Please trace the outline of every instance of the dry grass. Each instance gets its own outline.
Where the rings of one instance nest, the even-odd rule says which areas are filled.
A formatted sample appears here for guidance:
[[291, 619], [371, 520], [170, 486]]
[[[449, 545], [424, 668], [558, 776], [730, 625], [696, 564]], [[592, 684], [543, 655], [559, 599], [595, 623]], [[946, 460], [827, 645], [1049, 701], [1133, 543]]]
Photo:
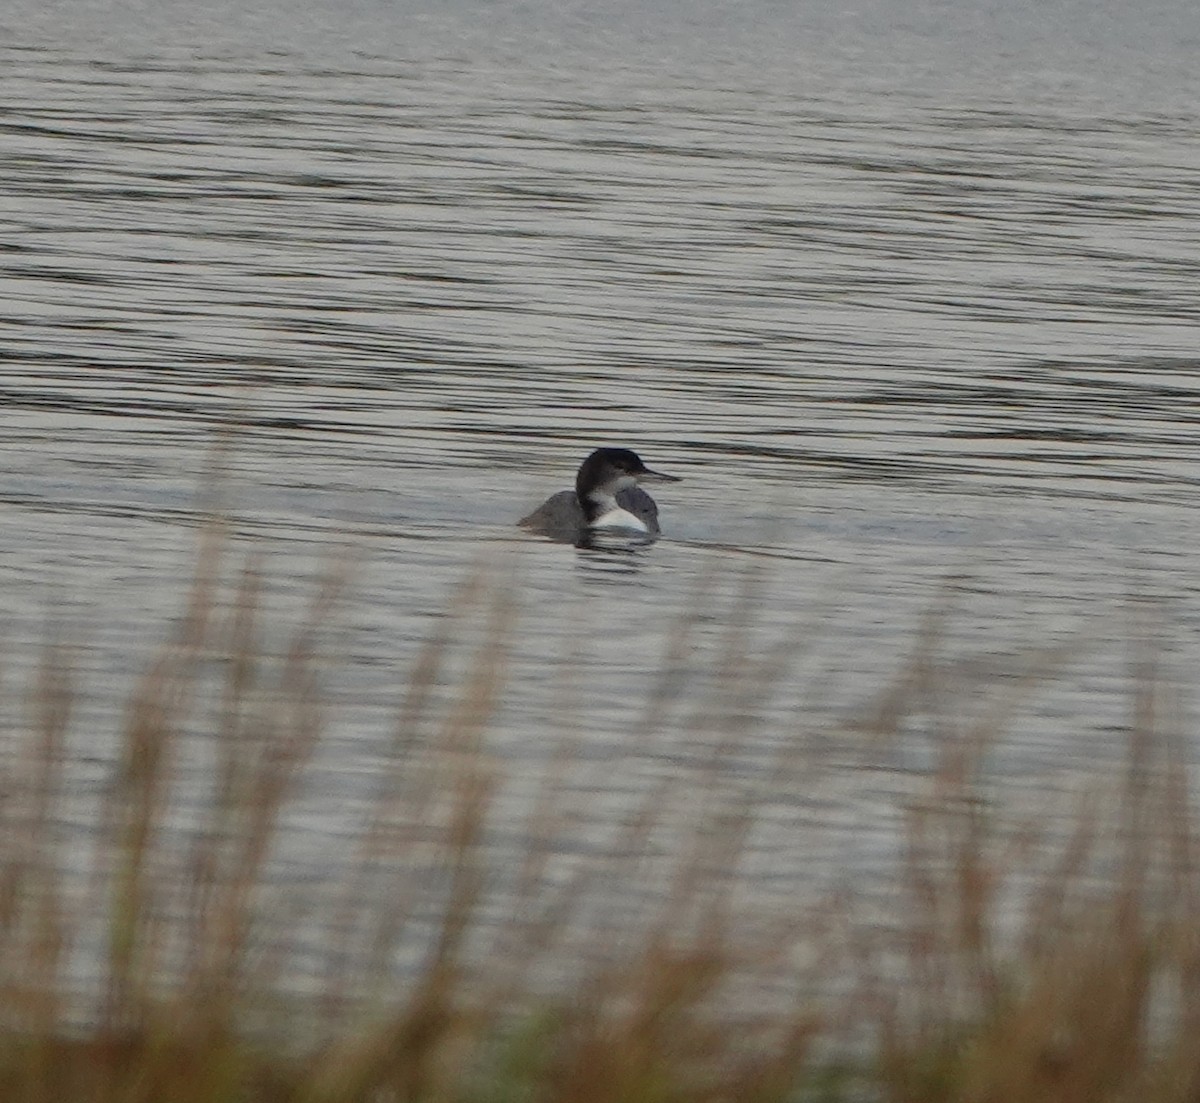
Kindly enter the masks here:
[[[984, 759], [1019, 699], [1059, 658], [1030, 655], [1027, 678], [1007, 678], [978, 715], [941, 729], [926, 792], [905, 811], [905, 857], [889, 924], [866, 923], [843, 900], [765, 918], [741, 899], [736, 875], [756, 820], [754, 802], [719, 786], [726, 756], [763, 716], [761, 702], [784, 675], [787, 646], [757, 647], [751, 619], [761, 583], [749, 577], [707, 641], [700, 618], [682, 618], [668, 634], [662, 679], [648, 695], [638, 738], [673, 725], [706, 733], [708, 790], [672, 845], [658, 913], [545, 984], [579, 943], [580, 900], [618, 885], [654, 882], [662, 868], [645, 864], [667, 795], [656, 791], [618, 832], [609, 859], [579, 866], [565, 881], [547, 876], [564, 811], [554, 772], [528, 817], [526, 850], [505, 873], [515, 903], [502, 923], [484, 913], [493, 877], [485, 843], [502, 774], [487, 749], [488, 724], [503, 693], [514, 603], [505, 586], [477, 578], [462, 588], [414, 664], [369, 812], [345, 851], [335, 894], [280, 887], [275, 862], [287, 845], [288, 814], [326, 730], [320, 683], [324, 626], [336, 620], [342, 578], [327, 579], [281, 649], [263, 615], [261, 570], [253, 560], [232, 572], [220, 530], [207, 534], [187, 607], [130, 701], [111, 785], [87, 805], [87, 854], [67, 842], [74, 687], [68, 650], [49, 645], [30, 692], [26, 730], [9, 732], [0, 797], [0, 1100], [147, 1103], [151, 1101], [599, 1103], [882, 1099], [896, 1103], [1200, 1099], [1200, 937], [1194, 808], [1153, 671], [1143, 668], [1133, 680], [1127, 767], [1118, 787], [1082, 796], [1065, 837], [1009, 821], [985, 800]], [[926, 633], [910, 666], [881, 695], [864, 738], [897, 738], [906, 721], [962, 687]], [[686, 655], [708, 655], [702, 686], [679, 676]], [[182, 769], [197, 756], [211, 788], [199, 798]], [[770, 1000], [755, 985], [775, 981]]]

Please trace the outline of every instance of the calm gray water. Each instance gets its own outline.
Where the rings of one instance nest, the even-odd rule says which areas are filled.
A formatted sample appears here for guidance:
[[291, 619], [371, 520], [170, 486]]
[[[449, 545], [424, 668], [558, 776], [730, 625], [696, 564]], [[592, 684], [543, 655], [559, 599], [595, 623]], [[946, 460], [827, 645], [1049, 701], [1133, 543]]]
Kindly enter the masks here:
[[[230, 497], [240, 543], [261, 548], [285, 613], [347, 544], [361, 552], [329, 693], [339, 707], [306, 820], [314, 852], [347, 829], [418, 646], [458, 582], [483, 562], [516, 572], [522, 596], [521, 635], [493, 745], [521, 777], [535, 777], [560, 732], [558, 685], [573, 674], [580, 756], [597, 767], [582, 783], [601, 819], [665, 778], [704, 773], [711, 753], [686, 731], [631, 743], [625, 735], [664, 653], [664, 629], [708, 584], [718, 609], [731, 587], [702, 579], [761, 568], [760, 644], [796, 636], [799, 660], [728, 770], [752, 778], [800, 731], [831, 748], [820, 798], [762, 780], [765, 817], [782, 829], [760, 866], [772, 892], [884, 861], [894, 829], [888, 798], [924, 760], [925, 743], [863, 751], [854, 721], [912, 654], [922, 617], [960, 576], [944, 647], [988, 672], [1008, 670], [1025, 648], [1067, 644], [1073, 657], [1051, 687], [1031, 693], [997, 761], [998, 773], [1034, 789], [1120, 752], [1134, 596], [1153, 599], [1165, 673], [1186, 691], [1200, 660], [1200, 294], [1200, 11], [1193, 3], [1017, 5], [870, 0], [865, 4], [691, 3], [485, 4], [335, 3], [82, 5], [18, 2], [0, 12], [0, 372], [5, 650], [19, 658], [56, 622], [76, 637], [90, 723], [78, 746], [102, 778], [124, 688], [178, 611], [199, 515], [196, 496], [218, 426], [235, 420]], [[525, 536], [511, 522], [570, 479], [596, 443], [623, 443], [685, 482], [658, 490], [667, 540], [634, 556], [582, 552]], [[785, 840], [800, 819], [830, 829], [800, 852]]]

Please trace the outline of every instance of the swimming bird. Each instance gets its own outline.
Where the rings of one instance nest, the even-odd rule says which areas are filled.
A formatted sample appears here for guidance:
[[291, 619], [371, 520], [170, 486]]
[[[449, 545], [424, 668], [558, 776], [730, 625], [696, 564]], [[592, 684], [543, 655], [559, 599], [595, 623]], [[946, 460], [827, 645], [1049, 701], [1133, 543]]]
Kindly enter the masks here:
[[639, 486], [639, 482], [678, 482], [680, 478], [648, 469], [635, 452], [626, 448], [598, 448], [586, 458], [579, 469], [574, 490], [567, 490], [554, 494], [535, 510], [517, 523], [521, 526], [558, 540], [586, 539], [589, 535], [611, 532], [652, 539], [659, 535], [658, 511], [654, 499]]

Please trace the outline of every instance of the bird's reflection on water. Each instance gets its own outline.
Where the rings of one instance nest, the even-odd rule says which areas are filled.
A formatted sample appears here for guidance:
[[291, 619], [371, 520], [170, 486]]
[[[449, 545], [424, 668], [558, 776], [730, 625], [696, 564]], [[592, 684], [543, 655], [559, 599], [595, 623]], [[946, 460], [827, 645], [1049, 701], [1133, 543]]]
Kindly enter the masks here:
[[617, 542], [612, 537], [590, 532], [583, 534], [575, 544], [580, 554], [576, 558], [576, 565], [579, 572], [590, 580], [613, 579], [638, 575], [645, 570], [647, 553], [651, 550], [654, 541], [646, 540]]

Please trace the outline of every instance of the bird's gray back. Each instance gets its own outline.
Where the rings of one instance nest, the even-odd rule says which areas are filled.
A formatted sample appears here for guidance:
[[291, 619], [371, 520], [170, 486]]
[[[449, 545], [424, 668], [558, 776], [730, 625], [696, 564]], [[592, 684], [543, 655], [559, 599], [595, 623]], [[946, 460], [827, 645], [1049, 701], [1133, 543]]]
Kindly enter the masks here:
[[[520, 526], [543, 534], [573, 537], [586, 530], [587, 520], [576, 493], [570, 490], [564, 490], [553, 495], [533, 511], [518, 522]], [[660, 532], [657, 507], [652, 497], [638, 486], [620, 488], [615, 496], [618, 505], [636, 517], [645, 524], [649, 533], [656, 535]]]
[[553, 495], [533, 511], [518, 522], [520, 526], [546, 534], [572, 534], [584, 528], [586, 523], [585, 515], [575, 492], [571, 490], [565, 490]]

